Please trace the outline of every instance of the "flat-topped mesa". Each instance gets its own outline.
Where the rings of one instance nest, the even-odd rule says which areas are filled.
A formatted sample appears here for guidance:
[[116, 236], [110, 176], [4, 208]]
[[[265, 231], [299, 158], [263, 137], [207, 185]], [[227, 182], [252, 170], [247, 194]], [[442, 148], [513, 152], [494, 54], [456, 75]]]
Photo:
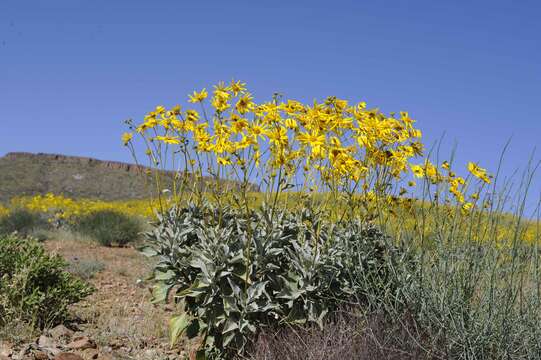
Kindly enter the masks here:
[[[78, 156], [71, 156], [59, 154], [41, 153], [19, 152], [9, 152], [4, 157], [5, 159], [12, 160], [20, 159], [24, 158], [32, 160], [51, 160], [66, 163], [99, 166], [112, 169], [118, 169], [136, 173], [140, 173], [145, 170], [150, 169], [149, 167], [117, 161], [100, 160], [94, 158]], [[174, 173], [171, 171], [165, 171], [168, 173]]]
[[[154, 170], [146, 166], [115, 161], [107, 161], [86, 157], [57, 154], [18, 152], [11, 152], [0, 158], [0, 202], [9, 201], [12, 197], [48, 193], [63, 194], [69, 197], [80, 198], [97, 198], [107, 200], [136, 199], [145, 198], [149, 196], [151, 192], [156, 190], [154, 177], [145, 176], [147, 170]], [[189, 182], [205, 190], [217, 184], [223, 190], [241, 187], [240, 183], [230, 179], [222, 179], [217, 182], [213, 179], [208, 177], [196, 178], [186, 174], [190, 178]], [[176, 182], [180, 181], [177, 172], [158, 170], [161, 175], [160, 187], [164, 189], [172, 189]], [[248, 184], [250, 191], [259, 192], [259, 187], [254, 184]]]

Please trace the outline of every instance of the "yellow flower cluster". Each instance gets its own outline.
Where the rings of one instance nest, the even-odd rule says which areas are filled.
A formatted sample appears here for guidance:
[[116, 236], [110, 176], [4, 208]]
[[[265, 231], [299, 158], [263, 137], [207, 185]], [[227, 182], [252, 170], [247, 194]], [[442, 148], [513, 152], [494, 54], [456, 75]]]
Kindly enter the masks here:
[[84, 199], [76, 200], [60, 195], [55, 195], [50, 193], [45, 195], [38, 195], [31, 197], [20, 197], [12, 199], [10, 203], [10, 208], [22, 208], [48, 215], [50, 218], [63, 219], [69, 222], [80, 216], [93, 212], [101, 210], [114, 210], [127, 215], [140, 216], [150, 218], [154, 216], [155, 206], [148, 200], [134, 200], [109, 202], [98, 200]]
[[[377, 109], [369, 109], [365, 102], [352, 103], [335, 97], [328, 97], [325, 101], [306, 104], [275, 95], [272, 101], [257, 103], [242, 81], [233, 81], [228, 84], [221, 82], [215, 85], [211, 94], [205, 89], [189, 95], [189, 103], [199, 105], [199, 109], [183, 109], [179, 104], [169, 109], [159, 105], [145, 116], [143, 122], [138, 124], [128, 123], [132, 132], [123, 134], [122, 141], [136, 155], [134, 134], [138, 134], [147, 147], [146, 153], [151, 166], [164, 168], [170, 153], [179, 157], [174, 163], [179, 172], [226, 177], [241, 183], [249, 181], [267, 185], [269, 192], [279, 192], [285, 189], [293, 189], [297, 191], [363, 194], [373, 191], [382, 194], [406, 179], [410, 188], [416, 185], [411, 177], [422, 178], [430, 184], [446, 184], [450, 194], [465, 211], [471, 210], [473, 204], [466, 202], [466, 180], [452, 172], [448, 161], [441, 164], [442, 171], [428, 160], [419, 165], [411, 164], [412, 159], [423, 156], [422, 132], [413, 126], [415, 122], [407, 112], [385, 115]], [[489, 184], [487, 171], [470, 162], [468, 168], [472, 175]], [[401, 186], [400, 196], [409, 191]]]
[[7, 215], [9, 213], [9, 209], [5, 207], [0, 204], [0, 217]]
[[[161, 105], [146, 115], [143, 122], [135, 127], [135, 131], [143, 136], [150, 143], [160, 143], [185, 146], [190, 142], [199, 154], [210, 154], [214, 156], [215, 164], [221, 166], [240, 165], [244, 171], [252, 165], [259, 167], [261, 158], [265, 157], [265, 165], [270, 172], [281, 168], [291, 178], [298, 174], [313, 171], [329, 185], [338, 181], [352, 181], [356, 183], [366, 178], [372, 170], [385, 167], [387, 173], [398, 178], [408, 171], [408, 160], [422, 154], [421, 132], [413, 126], [414, 122], [407, 113], [403, 112], [397, 117], [384, 115], [376, 109], [367, 109], [365, 103], [349, 104], [346, 100], [330, 97], [323, 102], [306, 105], [294, 100], [280, 102], [277, 97], [271, 102], [256, 104], [242, 82], [234, 81], [227, 85], [220, 83], [215, 86], [210, 102], [215, 114], [209, 119], [203, 106], [203, 115], [193, 109], [182, 111], [179, 105], [168, 110]], [[190, 103], [203, 103], [209, 94], [204, 90], [190, 94]], [[131, 142], [131, 133], [125, 133], [122, 138], [124, 143]], [[188, 154], [191, 160], [197, 158], [197, 154]]]

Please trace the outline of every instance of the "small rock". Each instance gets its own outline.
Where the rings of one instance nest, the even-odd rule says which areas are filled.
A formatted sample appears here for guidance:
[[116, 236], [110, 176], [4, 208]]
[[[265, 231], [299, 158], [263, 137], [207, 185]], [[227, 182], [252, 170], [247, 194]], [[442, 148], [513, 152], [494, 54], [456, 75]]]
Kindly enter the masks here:
[[21, 348], [21, 349], [18, 354], [17, 358], [20, 359], [24, 359], [26, 354], [28, 353], [31, 348], [31, 346], [32, 345], [28, 344]]
[[0, 359], [7, 358], [11, 357], [11, 356], [13, 353], [13, 348], [9, 345], [5, 343], [0, 343]]
[[149, 349], [145, 351], [145, 354], [147, 358], [155, 358], [157, 354], [157, 351], [153, 349]]
[[86, 336], [79, 336], [81, 337], [76, 337], [73, 341], [68, 344], [67, 347], [71, 349], [78, 350], [92, 349], [96, 348], [96, 343]]
[[49, 356], [45, 352], [41, 351], [35, 351], [33, 355], [35, 360], [49, 360]]
[[119, 340], [113, 340], [109, 342], [110, 347], [114, 350], [116, 350], [120, 349], [123, 345], [123, 343]]
[[99, 357], [99, 353], [97, 349], [86, 349], [83, 355], [85, 359], [96, 359]]
[[104, 356], [104, 354], [100, 354], [99, 359], [102, 360], [115, 360], [115, 358], [110, 355], [105, 354]]
[[74, 332], [63, 325], [59, 325], [48, 331], [48, 332], [51, 337], [57, 340], [65, 340], [69, 339], [73, 336]]
[[84, 360], [82, 357], [73, 353], [69, 353], [63, 352], [55, 356], [54, 360]]
[[56, 355], [61, 352], [59, 346], [54, 339], [51, 338], [44, 335], [41, 335], [38, 340], [37, 344], [39, 349], [43, 351], [51, 353], [53, 356]]
[[57, 344], [55, 343], [54, 339], [51, 338], [44, 335], [41, 335], [39, 338], [37, 343], [40, 348], [55, 348]]

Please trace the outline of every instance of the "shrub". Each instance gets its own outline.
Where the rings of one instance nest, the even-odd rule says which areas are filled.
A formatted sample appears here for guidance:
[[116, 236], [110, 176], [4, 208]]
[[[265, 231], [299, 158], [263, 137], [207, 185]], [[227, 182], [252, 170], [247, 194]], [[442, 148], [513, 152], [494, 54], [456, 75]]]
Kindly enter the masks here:
[[67, 268], [68, 272], [84, 280], [88, 280], [94, 277], [95, 274], [100, 272], [104, 270], [105, 266], [102, 262], [93, 260], [89, 260], [71, 259]]
[[425, 349], [431, 352], [435, 358], [464, 359], [538, 359], [541, 352], [541, 307], [541, 295], [539, 291], [539, 252], [533, 247], [516, 245], [510, 249], [499, 249], [490, 244], [470, 243], [464, 244], [440, 245], [434, 250], [418, 250], [424, 258], [423, 263], [404, 285], [401, 290], [401, 299], [411, 311], [421, 332], [409, 332], [413, 341], [422, 342]]
[[373, 313], [367, 316], [362, 315], [359, 309], [349, 309], [345, 308], [332, 314], [326, 320], [322, 328], [313, 325], [305, 326], [282, 327], [272, 330], [267, 329], [259, 335], [257, 340], [250, 352], [249, 358], [255, 360], [278, 360], [282, 359], [295, 360], [344, 360], [348, 359], [365, 360], [379, 359], [396, 360], [410, 360], [431, 359], [424, 352], [422, 346], [404, 330], [404, 326], [410, 326], [410, 331], [414, 330], [410, 320], [405, 319], [387, 319], [385, 314]]
[[57, 255], [51, 256], [47, 254], [42, 246], [36, 240], [23, 238], [13, 235], [0, 236], [0, 324], [4, 325], [14, 320], [26, 322], [41, 328], [59, 323], [66, 319], [68, 306], [79, 301], [91, 293], [91, 288], [64, 270], [66, 264], [62, 258]]
[[99, 210], [80, 217], [76, 222], [75, 229], [79, 232], [94, 239], [102, 245], [107, 246], [115, 245], [123, 246], [138, 239], [139, 235], [142, 231], [142, 227], [141, 222], [137, 218], [112, 210]]
[[247, 218], [230, 208], [222, 209], [208, 205], [202, 207], [172, 208], [168, 214], [161, 216], [154, 231], [149, 234], [149, 246], [142, 250], [146, 255], [159, 257], [154, 272], [154, 301], [165, 301], [174, 287], [175, 298], [184, 300], [184, 314], [171, 320], [172, 342], [184, 331], [190, 336], [203, 335], [207, 358], [220, 354], [243, 354], [247, 344], [266, 326], [273, 327], [283, 323], [298, 324], [312, 323], [321, 326], [326, 315], [345, 302], [366, 301], [366, 294], [391, 290], [387, 262], [395, 257], [396, 249], [389, 246], [386, 238], [378, 231], [355, 222], [331, 224], [307, 209], [298, 213], [285, 212], [271, 214], [266, 208], [251, 212]]
[[24, 236], [28, 235], [34, 231], [47, 228], [49, 223], [38, 213], [29, 211], [28, 209], [17, 208], [8, 213], [0, 218], [0, 234], [8, 234], [16, 231]]

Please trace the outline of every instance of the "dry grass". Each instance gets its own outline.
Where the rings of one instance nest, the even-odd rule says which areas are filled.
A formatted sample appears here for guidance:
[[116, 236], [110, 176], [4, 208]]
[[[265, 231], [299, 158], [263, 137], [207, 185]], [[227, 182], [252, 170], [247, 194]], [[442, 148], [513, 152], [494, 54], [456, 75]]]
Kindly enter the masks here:
[[59, 254], [69, 261], [77, 261], [98, 262], [104, 265], [104, 269], [93, 276], [89, 281], [96, 289], [95, 293], [85, 300], [73, 307], [73, 313], [80, 320], [79, 329], [95, 341], [100, 348], [117, 354], [117, 358], [122, 358], [121, 354], [131, 354], [129, 358], [144, 359], [164, 359], [179, 351], [170, 351], [168, 346], [167, 321], [175, 309], [169, 306], [151, 304], [151, 294], [144, 281], [150, 269], [149, 261], [132, 248], [105, 248], [83, 238], [72, 239], [70, 233], [62, 232], [44, 244], [50, 252]]
[[428, 359], [431, 357], [424, 354], [420, 346], [410, 335], [409, 331], [415, 331], [415, 327], [409, 318], [405, 317], [400, 321], [388, 321], [381, 315], [373, 314], [368, 317], [361, 315], [354, 311], [350, 310], [337, 313], [326, 321], [322, 329], [314, 325], [303, 327], [294, 327], [282, 328], [276, 331], [266, 331], [260, 335], [251, 353], [251, 360], [279, 360], [283, 359], [294, 360], [370, 360], [374, 359], [399, 360]]

